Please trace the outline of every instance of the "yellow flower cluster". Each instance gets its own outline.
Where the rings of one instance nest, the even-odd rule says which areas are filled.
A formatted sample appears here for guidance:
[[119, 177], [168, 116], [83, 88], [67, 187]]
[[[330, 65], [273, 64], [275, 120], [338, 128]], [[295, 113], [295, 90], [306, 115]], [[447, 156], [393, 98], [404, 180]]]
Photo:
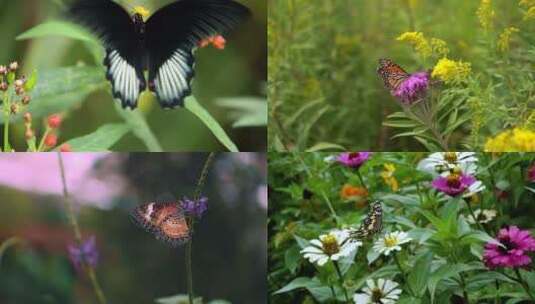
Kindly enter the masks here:
[[528, 7], [533, 6], [535, 6], [535, 0], [521, 0], [519, 3], [519, 5]]
[[480, 5], [477, 11], [477, 15], [479, 19], [481, 25], [485, 31], [487, 31], [492, 28], [493, 22], [493, 20], [495, 16], [495, 11], [493, 10], [491, 0], [481, 0]]
[[405, 32], [395, 39], [398, 41], [407, 42], [412, 45], [415, 49], [424, 59], [428, 57], [432, 54], [432, 47], [429, 42], [424, 36], [423, 32]]
[[448, 55], [449, 51], [449, 50], [445, 41], [437, 38], [432, 38], [431, 41], [432, 51], [440, 57], [445, 57]]
[[525, 11], [524, 19], [525, 21], [529, 19], [535, 19], [535, 0], [521, 0], [519, 3], [520, 6], [525, 6], [527, 9], [526, 13]]
[[488, 139], [486, 143], [484, 148], [486, 152], [531, 152], [535, 151], [535, 132], [531, 131], [527, 129], [519, 128], [514, 129], [505, 131], [497, 135], [496, 137]]
[[432, 72], [432, 77], [438, 78], [446, 83], [454, 83], [459, 82], [464, 80], [468, 77], [471, 72], [471, 64], [460, 61], [454, 61], [447, 58], [443, 58], [438, 61]]
[[386, 184], [391, 188], [393, 192], [397, 192], [399, 189], [399, 184], [395, 176], [394, 177], [394, 173], [396, 170], [395, 164], [387, 163], [385, 164], [384, 165], [384, 169], [380, 174]]
[[507, 52], [509, 49], [510, 42], [511, 36], [513, 33], [519, 32], [519, 29], [514, 27], [509, 27], [504, 30], [499, 36], [498, 42], [497, 43], [497, 47], [499, 51], [503, 52]]

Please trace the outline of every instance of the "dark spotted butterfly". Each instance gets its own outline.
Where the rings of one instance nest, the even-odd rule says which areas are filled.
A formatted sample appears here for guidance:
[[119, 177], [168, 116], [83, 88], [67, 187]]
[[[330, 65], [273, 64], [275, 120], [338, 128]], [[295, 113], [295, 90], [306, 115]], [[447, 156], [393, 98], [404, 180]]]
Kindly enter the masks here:
[[174, 247], [186, 243], [191, 238], [191, 231], [190, 229], [182, 208], [177, 202], [167, 203], [157, 203], [153, 202], [136, 207], [131, 215], [132, 219], [140, 226], [155, 235], [157, 239], [161, 240]]
[[205, 40], [226, 33], [234, 28], [250, 14], [249, 9], [233, 0], [178, 0], [155, 12], [146, 22], [139, 11], [131, 15], [113, 0], [75, 0], [67, 12], [68, 18], [88, 28], [100, 38], [106, 50], [104, 62], [107, 71], [106, 76], [112, 86], [113, 96], [121, 101], [123, 108], [136, 108], [140, 94], [147, 88], [147, 81], [143, 72], [148, 69], [148, 88], [156, 94], [162, 108], [172, 108], [183, 105], [185, 98], [191, 94], [191, 83], [195, 73], [194, 68], [195, 63], [194, 50]]
[[382, 206], [381, 201], [375, 201], [372, 205], [370, 210], [365, 218], [359, 228], [351, 232], [350, 237], [354, 239], [365, 239], [370, 237], [382, 230]]
[[389, 59], [379, 59], [379, 66], [377, 72], [383, 80], [385, 87], [389, 89], [392, 94], [394, 93], [401, 83], [403, 83], [410, 75], [402, 68], [391, 60]]

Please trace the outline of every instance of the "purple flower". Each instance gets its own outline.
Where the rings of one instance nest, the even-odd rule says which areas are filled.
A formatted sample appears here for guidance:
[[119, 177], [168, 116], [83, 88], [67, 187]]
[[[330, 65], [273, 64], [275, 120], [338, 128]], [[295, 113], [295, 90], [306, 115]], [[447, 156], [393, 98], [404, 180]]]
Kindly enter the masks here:
[[439, 176], [432, 181], [432, 186], [436, 189], [451, 196], [456, 196], [460, 194], [466, 194], [465, 196], [473, 194], [480, 191], [484, 189], [484, 187], [481, 182], [476, 180], [476, 178], [470, 175], [462, 173], [452, 173], [447, 176]]
[[531, 259], [526, 253], [535, 251], [535, 240], [527, 230], [521, 230], [515, 226], [510, 226], [508, 229], [506, 228], [500, 230], [497, 239], [501, 245], [494, 243], [486, 243], [483, 259], [486, 266], [492, 269], [499, 267], [508, 267], [512, 268], [526, 266], [531, 263]]
[[346, 153], [342, 153], [336, 157], [336, 161], [340, 163], [345, 166], [358, 169], [362, 164], [368, 160], [372, 153], [368, 152], [344, 152]]
[[206, 197], [202, 197], [198, 200], [197, 201], [191, 200], [185, 197], [184, 197], [182, 201], [181, 200], [181, 205], [184, 210], [188, 215], [193, 216], [199, 218], [201, 218], [204, 213], [208, 208], [207, 203], [208, 199]]
[[400, 99], [403, 104], [412, 104], [420, 99], [425, 95], [427, 90], [429, 86], [429, 74], [426, 72], [420, 72], [411, 74], [408, 78], [401, 83], [396, 90], [392, 92], [394, 96]]
[[528, 170], [527, 177], [530, 182], [535, 182], [535, 162]]
[[84, 242], [80, 246], [76, 245], [68, 245], [69, 258], [77, 270], [80, 270], [83, 265], [88, 265], [95, 268], [98, 262], [99, 253], [96, 247], [96, 241], [95, 236], [91, 236]]

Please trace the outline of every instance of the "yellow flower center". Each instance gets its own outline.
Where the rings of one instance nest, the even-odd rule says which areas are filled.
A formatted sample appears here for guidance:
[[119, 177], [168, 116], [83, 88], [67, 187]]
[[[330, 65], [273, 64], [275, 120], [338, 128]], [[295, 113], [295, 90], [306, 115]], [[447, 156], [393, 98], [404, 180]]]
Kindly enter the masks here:
[[384, 242], [386, 247], [393, 247], [397, 245], [399, 243], [398, 238], [392, 235], [388, 235], [384, 237]]
[[146, 8], [142, 6], [136, 6], [133, 8], [133, 12], [140, 15], [145, 19], [147, 19], [150, 15], [150, 11]]
[[460, 175], [455, 173], [451, 173], [447, 178], [447, 182], [448, 186], [453, 187], [459, 187], [460, 185]]
[[444, 158], [447, 162], [451, 164], [455, 164], [457, 161], [457, 154], [454, 152], [447, 152], [446, 154], [445, 152]]
[[327, 235], [321, 239], [323, 250], [328, 256], [332, 256], [340, 251], [340, 248], [337, 240], [335, 236], [331, 235]]

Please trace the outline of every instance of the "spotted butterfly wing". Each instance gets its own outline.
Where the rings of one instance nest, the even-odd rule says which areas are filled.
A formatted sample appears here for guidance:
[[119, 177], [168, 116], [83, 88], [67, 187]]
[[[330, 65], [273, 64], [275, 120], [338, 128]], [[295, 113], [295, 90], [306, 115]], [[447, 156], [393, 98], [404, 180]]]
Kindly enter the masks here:
[[169, 203], [152, 203], [142, 205], [135, 208], [131, 215], [134, 221], [141, 227], [154, 234], [156, 238], [161, 240], [174, 247], [183, 244], [189, 240], [191, 236], [191, 231], [189, 227], [183, 211], [177, 202]]
[[351, 232], [351, 238], [364, 239], [368, 238], [381, 231], [382, 229], [382, 206], [380, 201], [375, 201], [372, 205], [369, 212], [363, 221], [359, 228]]
[[139, 12], [132, 16], [118, 4], [111, 0], [76, 0], [69, 8], [67, 17], [88, 28], [100, 38], [104, 45], [106, 52], [104, 63], [106, 67], [106, 76], [112, 85], [113, 96], [121, 101], [123, 107], [133, 109], [137, 107], [139, 96], [147, 87], [144, 71], [149, 70], [149, 89], [155, 92], [162, 107], [171, 108], [183, 105], [184, 98], [191, 94], [191, 82], [194, 76], [194, 50], [200, 42], [207, 38], [226, 33], [247, 17], [250, 13], [246, 7], [232, 0], [178, 0], [159, 10], [145, 22]]
[[395, 92], [401, 83], [407, 79], [410, 75], [402, 68], [391, 60], [389, 59], [379, 59], [379, 66], [377, 70], [378, 74], [380, 75], [383, 80], [385, 87], [389, 89], [391, 93]]

